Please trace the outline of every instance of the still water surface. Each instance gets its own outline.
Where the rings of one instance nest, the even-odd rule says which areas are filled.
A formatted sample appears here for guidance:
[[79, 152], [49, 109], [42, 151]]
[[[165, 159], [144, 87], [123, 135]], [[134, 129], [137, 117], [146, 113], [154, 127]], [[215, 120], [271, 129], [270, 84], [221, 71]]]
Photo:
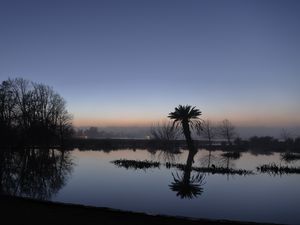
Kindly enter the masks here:
[[[183, 173], [175, 168], [167, 169], [163, 167], [144, 170], [140, 169], [135, 170], [116, 167], [111, 161], [122, 158], [138, 160], [151, 160], [164, 162], [168, 161], [185, 163], [189, 152], [184, 150], [182, 154], [168, 155], [159, 151], [153, 154], [143, 150], [130, 150], [112, 151], [108, 153], [100, 151], [88, 151], [82, 152], [75, 150], [72, 154], [76, 165], [71, 178], [65, 187], [52, 199], [58, 201], [108, 207], [159, 214], [164, 214], [204, 218], [241, 220], [266, 222], [293, 223], [300, 223], [299, 207], [300, 201], [300, 175], [293, 175], [271, 176], [267, 174], [241, 176], [237, 175], [229, 175], [205, 174], [202, 194], [196, 198], [190, 199], [183, 199], [176, 195], [176, 192], [172, 191], [169, 186], [174, 180], [172, 174]], [[274, 162], [284, 164], [279, 154], [254, 156], [249, 153], [243, 153], [239, 159], [229, 161], [231, 167], [249, 169], [255, 171], [256, 166]], [[194, 158], [194, 166], [204, 166], [208, 160], [208, 151], [201, 150]], [[222, 152], [213, 152], [212, 160], [216, 165], [226, 163], [227, 159], [221, 157]]]
[[[282, 161], [279, 153], [268, 155], [253, 155], [249, 153], [242, 153], [240, 158], [234, 159], [223, 157], [221, 151], [212, 152], [210, 158], [208, 150], [200, 150], [194, 157], [193, 167], [205, 167], [209, 164], [217, 166], [228, 166], [232, 168], [253, 170], [254, 175], [226, 175], [207, 173], [191, 172], [190, 179], [196, 179], [197, 175], [202, 177], [199, 187], [201, 191], [195, 196], [184, 198], [177, 189], [171, 188], [174, 179], [184, 178], [184, 172], [176, 168], [165, 168], [166, 162], [187, 164], [188, 152], [183, 150], [181, 154], [169, 154], [159, 151], [151, 152], [144, 150], [116, 150], [108, 152], [100, 151], [82, 151], [76, 150], [63, 154], [55, 152], [52, 159], [47, 159], [51, 164], [50, 169], [40, 165], [39, 171], [28, 170], [25, 174], [31, 173], [29, 181], [24, 183], [28, 186], [22, 187], [24, 178], [19, 175], [10, 175], [10, 182], [5, 183], [3, 179], [9, 179], [2, 176], [2, 184], [6, 186], [3, 191], [12, 194], [47, 199], [54, 201], [115, 208], [124, 210], [144, 212], [152, 214], [161, 214], [202, 218], [239, 220], [246, 221], [269, 222], [295, 224], [300, 224], [300, 174], [277, 175], [262, 174], [256, 171], [256, 166], [271, 163], [293, 166], [300, 166], [300, 160], [289, 163]], [[141, 169], [128, 169], [117, 166], [110, 162], [118, 159], [149, 160], [162, 162], [159, 168]], [[31, 167], [37, 168], [38, 160], [32, 163]], [[41, 176], [43, 181], [39, 181], [35, 176]], [[37, 187], [33, 187], [29, 182], [35, 182]], [[18, 168], [23, 168], [20, 162]], [[8, 187], [10, 183], [13, 187]], [[46, 175], [42, 173], [46, 171]]]

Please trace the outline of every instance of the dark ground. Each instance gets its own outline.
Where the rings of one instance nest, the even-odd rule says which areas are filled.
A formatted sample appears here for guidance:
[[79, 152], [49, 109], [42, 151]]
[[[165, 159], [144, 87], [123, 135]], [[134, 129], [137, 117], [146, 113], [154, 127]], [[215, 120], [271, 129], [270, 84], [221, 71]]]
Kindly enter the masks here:
[[73, 224], [106, 224], [104, 225], [116, 224], [135, 225], [140, 224], [167, 225], [197, 225], [195, 224], [210, 225], [214, 224], [231, 225], [244, 224], [255, 225], [259, 223], [238, 222], [219, 220], [212, 220], [202, 219], [192, 220], [187, 218], [183, 218], [163, 216], [158, 216], [115, 210], [107, 208], [89, 207], [80, 205], [57, 203], [20, 198], [0, 195], [0, 208], [1, 212], [0, 217], [0, 224]]

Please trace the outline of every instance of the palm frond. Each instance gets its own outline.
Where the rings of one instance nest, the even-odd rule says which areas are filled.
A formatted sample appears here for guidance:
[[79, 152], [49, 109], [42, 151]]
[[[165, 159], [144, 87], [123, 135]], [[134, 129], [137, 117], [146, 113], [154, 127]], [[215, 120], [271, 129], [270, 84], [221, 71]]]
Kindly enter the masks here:
[[196, 126], [200, 126], [202, 121], [202, 120], [198, 117], [202, 115], [202, 112], [194, 106], [195, 107], [193, 107], [189, 105], [182, 106], [184, 105], [180, 105], [177, 107], [175, 107], [175, 109], [173, 112], [169, 113], [168, 118], [172, 119], [173, 121], [173, 126], [177, 126], [184, 121], [190, 123], [191, 127], [191, 128], [195, 128]]

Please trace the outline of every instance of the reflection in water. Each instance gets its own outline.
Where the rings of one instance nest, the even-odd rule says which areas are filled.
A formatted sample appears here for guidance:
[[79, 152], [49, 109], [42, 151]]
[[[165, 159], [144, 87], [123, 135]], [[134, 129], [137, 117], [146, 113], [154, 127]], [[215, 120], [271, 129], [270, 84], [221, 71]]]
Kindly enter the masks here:
[[[170, 158], [173, 153], [169, 152], [161, 151], [156, 155], [159, 159], [163, 155], [164, 155], [163, 159], [166, 170], [167, 169], [175, 168], [182, 171], [181, 176], [177, 173], [172, 173], [173, 181], [169, 186], [171, 190], [177, 192], [177, 196], [179, 196], [182, 198], [194, 198], [199, 196], [203, 191], [202, 187], [204, 184], [205, 174], [220, 174], [227, 175], [228, 180], [230, 175], [252, 175], [255, 173], [251, 170], [241, 169], [235, 169], [231, 168], [229, 163], [229, 159], [238, 159], [242, 155], [239, 153], [224, 153], [219, 157], [212, 156], [210, 151], [207, 159], [207, 155], [205, 160], [200, 158], [200, 161], [208, 161], [207, 166], [203, 167], [193, 167], [194, 158], [198, 151], [188, 151], [187, 161], [185, 164], [179, 163], [170, 163]], [[136, 160], [124, 159], [114, 160], [110, 162], [119, 167], [136, 170], [138, 169], [142, 169], [145, 171], [151, 168], [159, 168], [163, 164], [158, 161], [152, 161], [152, 158], [155, 158], [155, 155], [151, 154], [151, 160]], [[216, 166], [213, 164], [211, 164], [211, 158], [213, 158], [215, 163], [225, 163], [225, 166]], [[192, 171], [198, 173], [193, 175], [192, 176]]]
[[161, 160], [166, 163], [174, 163], [179, 160], [178, 159], [180, 156], [181, 152], [179, 151], [170, 151], [162, 150], [164, 151], [159, 151], [157, 155], [157, 159], [160, 160]]
[[299, 153], [295, 153], [287, 152], [286, 153], [282, 153], [281, 155], [281, 159], [288, 163], [298, 160], [300, 160], [300, 155]]
[[[0, 152], [0, 189], [5, 193], [16, 193], [25, 196], [30, 196], [25, 191], [26, 186], [20, 177], [29, 176], [22, 179], [27, 180], [27, 188], [31, 186], [32, 192], [41, 192], [41, 194], [36, 193], [32, 196], [45, 196], [47, 192], [38, 189], [45, 189], [52, 193], [51, 200], [58, 202], [81, 204], [102, 207], [108, 207], [126, 210], [178, 216], [184, 216], [198, 218], [203, 216], [212, 219], [224, 219], [291, 224], [300, 224], [299, 205], [300, 200], [299, 185], [299, 174], [291, 173], [278, 176], [270, 176], [266, 173], [261, 173], [256, 170], [256, 166], [273, 163], [283, 166], [300, 167], [300, 161], [296, 159], [292, 165], [281, 161], [280, 154], [254, 156], [250, 153], [243, 152], [240, 158], [234, 161], [236, 167], [257, 172], [246, 177], [244, 173], [237, 173], [237, 169], [226, 170], [226, 168], [220, 168], [218, 162], [224, 152], [220, 151], [211, 151], [211, 159], [210, 168], [205, 164], [199, 163], [201, 155], [205, 157], [209, 155], [209, 151], [202, 149], [194, 156], [185, 150], [181, 149], [181, 153], [175, 161], [176, 165], [167, 164], [160, 161], [160, 167], [151, 167], [146, 173], [143, 169], [131, 170], [120, 169], [110, 162], [119, 159], [134, 160], [138, 162], [151, 160], [149, 151], [138, 149], [134, 152], [132, 149], [111, 151], [107, 153], [103, 151], [81, 151], [75, 148], [74, 151], [64, 153], [57, 151], [48, 150], [41, 152], [30, 150], [23, 152]], [[56, 172], [57, 176], [62, 178], [55, 178], [54, 173], [50, 171], [46, 172], [48, 168], [54, 169], [59, 168], [60, 159], [64, 159], [66, 163], [65, 167], [71, 163], [71, 168], [75, 167], [71, 177], [68, 169], [64, 172]], [[32, 164], [34, 162], [38, 164], [40, 160], [47, 164], [42, 170], [32, 168], [26, 169], [26, 163]], [[43, 182], [38, 172], [46, 174], [45, 186], [37, 187], [38, 182]], [[226, 180], [227, 173], [234, 175], [234, 179]], [[58, 183], [57, 188], [51, 188], [51, 183]], [[35, 179], [28, 175], [27, 171], [36, 175]], [[30, 180], [36, 181], [34, 184], [28, 184]], [[72, 160], [76, 161], [76, 166], [72, 165]], [[20, 189], [15, 187], [19, 181]], [[192, 171], [186, 165], [191, 165]], [[56, 157], [51, 157], [53, 152]], [[157, 151], [156, 156], [161, 152]], [[25, 167], [22, 172], [21, 167]]]
[[216, 163], [217, 157], [213, 155], [212, 156], [212, 151], [210, 150], [208, 150], [208, 154], [204, 156], [199, 158], [198, 161], [205, 166], [207, 166], [207, 168], [211, 168], [212, 165], [212, 167], [216, 166], [213, 164]]
[[[182, 164], [182, 167], [169, 167], [161, 162], [160, 167], [148, 169], [146, 173], [143, 169], [132, 170], [116, 167], [111, 161], [124, 158], [139, 161], [151, 160], [149, 152], [138, 148], [134, 153], [131, 149], [107, 152], [101, 151], [81, 151], [77, 149], [72, 152], [72, 156], [76, 159], [76, 169], [66, 185], [59, 193], [52, 197], [52, 200], [62, 202], [115, 208], [124, 210], [146, 212], [150, 213], [192, 217], [196, 218], [203, 217], [214, 219], [227, 219], [247, 221], [300, 224], [299, 205], [300, 200], [299, 185], [299, 175], [293, 174], [278, 176], [270, 176], [256, 171], [257, 166], [273, 162], [282, 164], [279, 153], [269, 156], [255, 156], [244, 151], [239, 159], [234, 161], [236, 168], [241, 168], [257, 172], [253, 175], [247, 176], [234, 175], [234, 179], [226, 180], [227, 170], [222, 169], [223, 173], [219, 173], [217, 167], [217, 161], [211, 161], [211, 168], [214, 163], [217, 168], [207, 170], [207, 164], [200, 165], [198, 160], [201, 156], [205, 156], [210, 153], [203, 149], [199, 150], [198, 154], [193, 157], [195, 161], [192, 166], [191, 179], [201, 167], [201, 173], [205, 173], [205, 185], [200, 187], [204, 188], [203, 194], [194, 199], [184, 198], [175, 195], [179, 192], [173, 192], [169, 187], [174, 181], [172, 175], [177, 179], [183, 180], [184, 172], [189, 152], [182, 149], [176, 164]], [[212, 155], [219, 159], [224, 152], [220, 151], [212, 151]], [[300, 162], [296, 160], [294, 166], [300, 166]], [[181, 176], [177, 177], [176, 171]]]
[[202, 194], [205, 176], [204, 174], [199, 173], [196, 175], [194, 175], [188, 179], [187, 178], [186, 173], [184, 173], [181, 177], [177, 172], [175, 176], [172, 172], [172, 174], [174, 181], [169, 186], [172, 191], [177, 192], [177, 194], [175, 194], [181, 198], [188, 198], [190, 199], [195, 198]]
[[194, 157], [197, 152], [197, 151], [190, 150], [188, 156], [186, 165], [182, 175], [180, 176], [177, 172], [176, 176], [172, 173], [173, 178], [174, 182], [172, 182], [169, 186], [171, 190], [177, 192], [177, 196], [181, 197], [182, 198], [188, 198], [190, 199], [195, 198], [202, 194], [203, 190], [203, 188], [205, 176], [204, 174], [198, 173], [197, 175], [191, 176], [192, 169], [192, 165], [194, 160]]
[[231, 161], [239, 159], [241, 155], [240, 153], [232, 152], [227, 152], [222, 154], [221, 155], [218, 161], [219, 166], [227, 168], [227, 169], [235, 167], [235, 166], [234, 162]]
[[0, 193], [12, 195], [23, 196], [38, 199], [51, 199], [52, 195], [56, 194], [66, 183], [67, 178], [72, 173], [73, 163], [69, 152], [55, 150], [53, 149], [45, 149], [41, 150], [37, 149], [24, 149], [17, 151], [5, 151], [1, 150], [0, 155]]

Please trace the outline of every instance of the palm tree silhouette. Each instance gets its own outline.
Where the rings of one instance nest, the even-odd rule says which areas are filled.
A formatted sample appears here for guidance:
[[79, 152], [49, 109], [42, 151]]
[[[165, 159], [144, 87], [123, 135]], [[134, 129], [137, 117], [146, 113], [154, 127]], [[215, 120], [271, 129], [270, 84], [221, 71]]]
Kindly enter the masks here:
[[187, 144], [190, 151], [196, 151], [191, 136], [190, 125], [192, 129], [197, 125], [201, 125], [199, 116], [202, 114], [200, 110], [195, 108], [195, 106], [193, 107], [189, 105], [184, 106], [180, 105], [179, 106], [175, 108], [174, 112], [169, 113], [168, 117], [173, 120], [173, 126], [177, 125], [175, 126], [181, 125], [183, 133], [186, 139]]

